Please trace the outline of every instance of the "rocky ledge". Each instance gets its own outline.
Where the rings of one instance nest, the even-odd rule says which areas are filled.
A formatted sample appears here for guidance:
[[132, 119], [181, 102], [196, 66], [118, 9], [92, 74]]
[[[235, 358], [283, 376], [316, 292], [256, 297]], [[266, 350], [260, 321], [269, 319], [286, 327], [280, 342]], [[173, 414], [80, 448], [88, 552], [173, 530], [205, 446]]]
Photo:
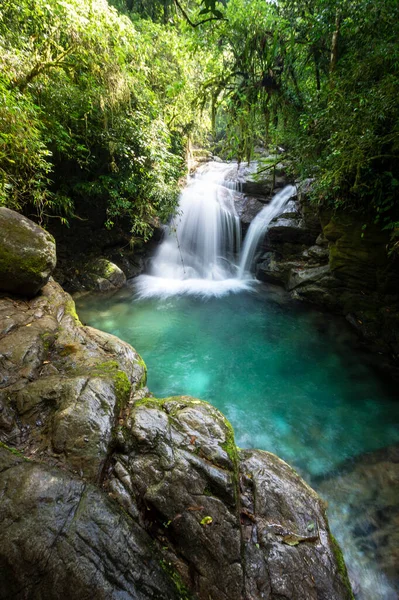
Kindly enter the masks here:
[[287, 464], [268, 452], [236, 449], [232, 428], [223, 415], [209, 404], [187, 397], [157, 400], [147, 391], [145, 365], [133, 348], [113, 336], [82, 325], [75, 312], [73, 300], [51, 279], [33, 299], [4, 295], [0, 299], [0, 600], [106, 599], [293, 600], [349, 600], [352, 596], [342, 555], [330, 533], [322, 500]]
[[290, 201], [282, 214], [272, 221], [264, 239], [256, 268], [256, 276], [263, 281], [284, 286], [295, 299], [313, 303], [345, 316], [349, 323], [355, 328], [371, 350], [385, 355], [388, 359], [379, 361], [379, 366], [399, 380], [399, 298], [398, 259], [388, 253], [389, 233], [372, 223], [366, 223], [355, 214], [342, 213], [336, 214], [329, 210], [312, 205], [308, 199], [312, 183], [308, 181], [299, 186], [297, 201]]

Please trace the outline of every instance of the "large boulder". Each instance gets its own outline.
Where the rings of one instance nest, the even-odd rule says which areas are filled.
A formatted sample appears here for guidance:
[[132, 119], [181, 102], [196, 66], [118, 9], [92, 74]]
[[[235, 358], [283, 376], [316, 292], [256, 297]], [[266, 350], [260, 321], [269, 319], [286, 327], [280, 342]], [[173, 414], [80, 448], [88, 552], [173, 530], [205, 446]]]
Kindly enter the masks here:
[[170, 565], [200, 600], [241, 600], [246, 597], [255, 600], [276, 600], [283, 597], [292, 600], [337, 600], [353, 598], [339, 547], [330, 535], [323, 502], [288, 465], [270, 453], [258, 451], [238, 451], [230, 425], [219, 411], [208, 404], [189, 397], [161, 399], [146, 398], [136, 403], [121, 425], [118, 450], [113, 457], [113, 468], [106, 487], [126, 511], [133, 516], [151, 533]]
[[132, 347], [111, 335], [82, 325], [75, 314], [73, 300], [52, 280], [46, 285], [41, 294], [29, 302], [6, 298], [0, 300], [0, 440], [24, 450], [25, 455], [47, 457], [53, 463], [61, 464], [93, 481], [98, 481], [113, 443], [113, 429], [120, 412], [133, 393], [145, 384], [146, 371], [144, 363]]
[[99, 490], [95, 487], [60, 470], [26, 460], [0, 446], [0, 600], [58, 600], [62, 598], [74, 600], [178, 600], [183, 596], [164, 569], [162, 559], [153, 547], [149, 535]]
[[56, 250], [54, 238], [50, 234], [27, 218], [16, 212], [0, 206], [0, 291], [23, 295], [30, 297], [35, 295], [47, 282], [56, 264]]

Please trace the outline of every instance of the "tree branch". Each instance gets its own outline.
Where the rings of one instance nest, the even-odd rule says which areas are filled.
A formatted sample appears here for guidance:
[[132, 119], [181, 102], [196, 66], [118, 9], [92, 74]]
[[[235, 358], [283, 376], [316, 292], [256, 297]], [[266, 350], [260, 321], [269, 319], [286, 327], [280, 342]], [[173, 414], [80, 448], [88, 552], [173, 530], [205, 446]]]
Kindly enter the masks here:
[[203, 24], [212, 21], [228, 20], [227, 19], [214, 16], [203, 20], [196, 23], [193, 22], [183, 8], [180, 3], [179, 0], [174, 0], [175, 5], [176, 5], [182, 14], [185, 19], [190, 25], [191, 27], [195, 28]]

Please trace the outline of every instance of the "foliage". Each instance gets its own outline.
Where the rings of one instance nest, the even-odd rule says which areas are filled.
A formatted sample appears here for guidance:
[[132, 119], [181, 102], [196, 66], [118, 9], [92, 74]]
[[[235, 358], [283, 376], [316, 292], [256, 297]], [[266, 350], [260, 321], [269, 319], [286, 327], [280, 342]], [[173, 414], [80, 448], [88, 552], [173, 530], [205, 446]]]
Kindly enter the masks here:
[[149, 237], [154, 223], [172, 213], [176, 203], [177, 181], [182, 172], [187, 137], [205, 141], [208, 124], [212, 124], [216, 152], [227, 157], [250, 161], [259, 147], [285, 147], [295, 176], [315, 177], [314, 199], [340, 209], [360, 210], [397, 234], [399, 219], [397, 200], [399, 181], [399, 6], [396, 0], [300, 0], [225, 0], [113, 0], [113, 8], [104, 0], [3, 0], [0, 10], [0, 203], [28, 212], [34, 208], [42, 220], [49, 214], [63, 219], [82, 214], [88, 205], [106, 209], [105, 226], [128, 216], [133, 234]]
[[376, 220], [390, 227], [398, 220], [397, 210], [399, 151], [399, 7], [395, 0], [349, 0], [343, 3], [338, 0], [281, 0], [274, 2], [259, 0], [229, 0], [224, 13], [227, 19], [207, 29], [207, 39], [202, 32], [194, 32], [197, 47], [212, 43], [215, 53], [208, 78], [203, 89], [202, 106], [209, 104], [213, 113], [217, 151], [240, 160], [251, 160], [257, 146], [284, 146], [291, 160], [295, 175], [316, 177], [315, 200], [329, 203], [336, 208], [356, 209], [373, 215]]
[[186, 138], [194, 123], [192, 101], [196, 83], [191, 77], [192, 62], [186, 55], [183, 40], [175, 30], [142, 20], [135, 23], [121, 15], [104, 0], [4, 0], [0, 14], [1, 71], [0, 76], [0, 174], [1, 178], [0, 203], [28, 212], [35, 208], [41, 221], [47, 216], [58, 215], [64, 220], [82, 212], [87, 204], [97, 205], [106, 209], [106, 226], [110, 227], [121, 217], [129, 217], [133, 233], [147, 238], [151, 233], [153, 223], [170, 215], [176, 204], [177, 182], [183, 171]]

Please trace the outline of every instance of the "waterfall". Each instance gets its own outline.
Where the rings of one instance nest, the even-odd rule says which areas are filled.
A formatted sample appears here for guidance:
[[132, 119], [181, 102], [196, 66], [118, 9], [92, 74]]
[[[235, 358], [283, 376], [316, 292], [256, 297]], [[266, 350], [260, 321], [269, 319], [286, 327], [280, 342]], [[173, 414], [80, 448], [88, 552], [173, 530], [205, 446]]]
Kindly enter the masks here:
[[296, 192], [295, 186], [287, 185], [273, 197], [270, 203], [261, 210], [251, 223], [246, 236], [242, 251], [238, 274], [239, 279], [244, 278], [245, 274], [251, 271], [256, 250], [271, 221], [282, 212], [289, 200]]
[[240, 220], [235, 207], [235, 201], [243, 196], [238, 183], [233, 180], [237, 175], [237, 164], [214, 163], [203, 165], [189, 182], [186, 188], [182, 191], [177, 214], [166, 229], [164, 238], [152, 260], [148, 274], [142, 275], [135, 279], [135, 286], [139, 297], [166, 297], [177, 294], [192, 294], [204, 296], [220, 296], [230, 292], [236, 292], [250, 288], [254, 280], [249, 273], [251, 261], [255, 253], [256, 245], [271, 219], [278, 214], [296, 189], [292, 186], [283, 189], [284, 201], [277, 200], [282, 194], [277, 194], [268, 207], [259, 214], [266, 212], [264, 227], [260, 227], [256, 239], [247, 250], [247, 240], [243, 250], [247, 259], [239, 264], [239, 258], [241, 247], [241, 231]]

